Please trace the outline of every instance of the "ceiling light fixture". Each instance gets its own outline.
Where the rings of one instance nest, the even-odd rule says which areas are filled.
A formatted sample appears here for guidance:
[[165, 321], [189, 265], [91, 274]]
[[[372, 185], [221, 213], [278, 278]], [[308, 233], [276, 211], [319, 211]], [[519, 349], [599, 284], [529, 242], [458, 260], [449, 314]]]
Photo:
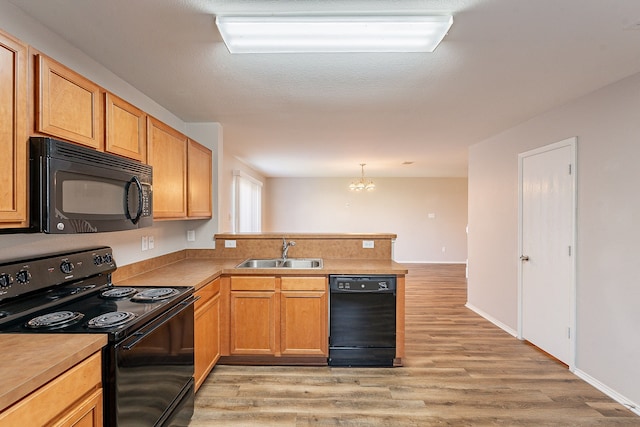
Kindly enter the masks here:
[[353, 182], [349, 185], [349, 189], [353, 191], [360, 191], [364, 190], [371, 191], [375, 189], [375, 185], [372, 180], [366, 181], [364, 173], [364, 167], [366, 164], [362, 163], [364, 164], [360, 164], [361, 168], [361, 177], [358, 181]]
[[328, 15], [252, 15], [248, 16], [231, 15], [216, 17], [216, 23], [230, 53], [315, 53], [338, 52], [433, 52], [451, 27], [453, 20], [452, 16], [402, 15], [392, 16], [368, 15], [360, 16]]

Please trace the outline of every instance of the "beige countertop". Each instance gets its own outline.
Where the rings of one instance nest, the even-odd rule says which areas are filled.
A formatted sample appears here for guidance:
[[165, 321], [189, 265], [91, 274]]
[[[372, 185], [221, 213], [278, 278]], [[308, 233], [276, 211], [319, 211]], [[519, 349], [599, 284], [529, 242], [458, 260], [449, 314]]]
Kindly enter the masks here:
[[0, 334], [0, 348], [2, 348], [2, 363], [0, 363], [0, 412], [77, 364], [100, 349], [107, 344], [107, 335], [100, 334]]
[[285, 269], [281, 268], [269, 269], [238, 269], [234, 268], [244, 259], [210, 259], [188, 258], [120, 281], [114, 284], [121, 286], [193, 286], [197, 290], [209, 282], [222, 275], [318, 275], [341, 274], [386, 274], [403, 275], [407, 273], [407, 268], [396, 262], [389, 260], [347, 260], [323, 259], [323, 269]]

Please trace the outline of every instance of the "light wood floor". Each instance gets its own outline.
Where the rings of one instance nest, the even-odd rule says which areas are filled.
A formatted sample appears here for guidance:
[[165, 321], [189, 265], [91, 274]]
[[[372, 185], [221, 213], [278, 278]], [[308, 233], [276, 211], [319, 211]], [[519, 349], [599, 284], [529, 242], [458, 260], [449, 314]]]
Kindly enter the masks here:
[[571, 373], [568, 369], [531, 346], [514, 338], [466, 308], [466, 285], [463, 265], [409, 265], [406, 298], [406, 356], [403, 368], [260, 367], [217, 366], [197, 394], [195, 412], [190, 426], [425, 426], [440, 425], [463, 426], [640, 426], [640, 418]]

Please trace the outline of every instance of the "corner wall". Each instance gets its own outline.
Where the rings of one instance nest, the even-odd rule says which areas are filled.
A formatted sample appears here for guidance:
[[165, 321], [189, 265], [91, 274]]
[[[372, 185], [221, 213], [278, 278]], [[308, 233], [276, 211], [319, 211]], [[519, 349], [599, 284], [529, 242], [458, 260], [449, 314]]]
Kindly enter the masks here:
[[637, 338], [640, 321], [640, 276], [637, 268], [640, 210], [640, 169], [637, 164], [640, 154], [640, 73], [599, 90], [484, 141], [471, 147], [469, 153], [469, 260], [468, 303], [494, 320], [516, 331], [517, 325], [517, 266], [519, 255], [517, 251], [517, 212], [518, 153], [577, 136], [577, 273], [576, 373], [621, 401], [640, 403], [640, 342]]

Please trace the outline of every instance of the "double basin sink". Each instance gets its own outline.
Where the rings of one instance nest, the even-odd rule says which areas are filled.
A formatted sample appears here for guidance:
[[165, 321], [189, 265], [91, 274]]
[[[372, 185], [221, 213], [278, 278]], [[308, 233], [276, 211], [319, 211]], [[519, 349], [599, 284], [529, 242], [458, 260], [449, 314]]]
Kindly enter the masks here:
[[236, 266], [236, 268], [249, 269], [268, 269], [273, 268], [296, 269], [323, 269], [323, 260], [319, 258], [285, 258], [287, 259], [278, 258], [274, 259], [248, 259]]

